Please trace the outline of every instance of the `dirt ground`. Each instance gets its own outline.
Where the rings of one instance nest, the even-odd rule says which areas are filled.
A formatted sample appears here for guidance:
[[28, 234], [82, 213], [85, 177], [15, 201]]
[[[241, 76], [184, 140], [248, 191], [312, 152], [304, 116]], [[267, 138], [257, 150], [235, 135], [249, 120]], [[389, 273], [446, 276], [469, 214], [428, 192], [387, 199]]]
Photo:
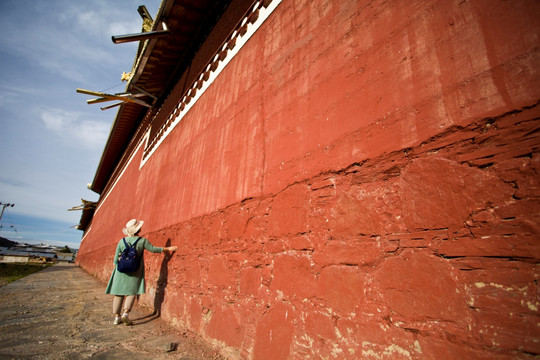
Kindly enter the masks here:
[[113, 325], [111, 313], [112, 296], [104, 294], [104, 286], [91, 276], [73, 264], [58, 264], [1, 287], [0, 288], [0, 359], [128, 359], [132, 360], [145, 359], [224, 360], [217, 352], [209, 348], [193, 334], [180, 332], [170, 327], [160, 319], [152, 315], [151, 311], [141, 306], [135, 305], [130, 317], [134, 322], [133, 326]]

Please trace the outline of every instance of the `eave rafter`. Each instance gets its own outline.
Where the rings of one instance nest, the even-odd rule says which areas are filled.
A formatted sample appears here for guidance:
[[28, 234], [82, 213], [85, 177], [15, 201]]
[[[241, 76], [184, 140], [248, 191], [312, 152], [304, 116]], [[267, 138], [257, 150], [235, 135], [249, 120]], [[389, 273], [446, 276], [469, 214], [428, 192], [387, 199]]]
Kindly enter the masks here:
[[[156, 97], [149, 93], [137, 87], [136, 88], [137, 92], [125, 92], [113, 94], [106, 93], [87, 90], [78, 88], [76, 91], [78, 93], [95, 96], [99, 97], [95, 99], [86, 100], [88, 104], [92, 104], [99, 103], [116, 100], [121, 102], [110, 106], [100, 108], [104, 110], [120, 105], [126, 102], [130, 102], [138, 104], [147, 107], [152, 107], [152, 106], [156, 99]], [[152, 99], [151, 103], [141, 100], [141, 98], [145, 97], [149, 97]]]

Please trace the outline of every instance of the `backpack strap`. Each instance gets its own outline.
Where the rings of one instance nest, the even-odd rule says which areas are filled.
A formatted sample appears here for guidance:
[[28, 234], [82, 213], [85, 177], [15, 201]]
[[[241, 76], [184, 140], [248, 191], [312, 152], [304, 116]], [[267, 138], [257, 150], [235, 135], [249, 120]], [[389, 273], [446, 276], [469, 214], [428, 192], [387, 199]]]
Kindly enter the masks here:
[[[137, 250], [136, 247], [137, 243], [141, 238], [142, 237], [138, 237], [136, 240], [131, 246], [136, 252]], [[137, 256], [139, 257], [142, 255], [137, 252]]]
[[[140, 253], [138, 252], [136, 247], [137, 243], [141, 238], [142, 237], [138, 237], [135, 242], [131, 245], [134, 250], [139, 261], [139, 263], [142, 257], [142, 253]], [[144, 253], [144, 248], [143, 251]]]
[[[140, 239], [142, 237], [138, 237], [136, 241], [130, 246], [134, 248], [135, 248], [135, 247], [137, 243]], [[122, 239], [126, 248], [128, 248], [130, 245], [129, 246], [125, 239], [124, 237], [123, 239]]]

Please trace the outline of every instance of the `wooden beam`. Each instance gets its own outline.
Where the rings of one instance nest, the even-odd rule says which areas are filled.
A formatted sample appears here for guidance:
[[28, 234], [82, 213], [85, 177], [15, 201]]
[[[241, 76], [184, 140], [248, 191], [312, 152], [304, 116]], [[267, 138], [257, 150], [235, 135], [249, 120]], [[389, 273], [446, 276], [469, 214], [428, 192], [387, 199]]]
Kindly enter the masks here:
[[111, 96], [111, 94], [107, 94], [107, 93], [92, 91], [78, 88], [77, 87], [76, 92], [79, 93], [90, 95], [103, 97], [106, 96]]
[[102, 110], [102, 111], [122, 105], [125, 102], [121, 102], [111, 105], [99, 108]]
[[87, 104], [92, 104], [110, 101], [115, 100], [119, 100], [125, 102], [130, 102], [138, 104], [147, 107], [151, 107], [151, 105], [144, 101], [137, 99], [139, 97], [148, 96], [144, 93], [137, 93], [135, 94], [123, 92], [125, 93], [110, 94], [82, 89], [77, 89], [78, 94], [79, 93], [96, 96], [100, 96], [99, 98], [87, 100]]

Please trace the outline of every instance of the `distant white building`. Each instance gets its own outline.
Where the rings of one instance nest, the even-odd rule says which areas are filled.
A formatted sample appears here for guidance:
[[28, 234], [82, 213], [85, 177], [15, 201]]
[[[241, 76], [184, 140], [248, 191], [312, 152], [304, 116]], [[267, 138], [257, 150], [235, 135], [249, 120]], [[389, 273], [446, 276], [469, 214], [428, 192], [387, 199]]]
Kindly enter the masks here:
[[20, 255], [12, 254], [14, 255], [4, 255], [0, 254], [0, 263], [25, 263], [29, 262], [30, 256]]

